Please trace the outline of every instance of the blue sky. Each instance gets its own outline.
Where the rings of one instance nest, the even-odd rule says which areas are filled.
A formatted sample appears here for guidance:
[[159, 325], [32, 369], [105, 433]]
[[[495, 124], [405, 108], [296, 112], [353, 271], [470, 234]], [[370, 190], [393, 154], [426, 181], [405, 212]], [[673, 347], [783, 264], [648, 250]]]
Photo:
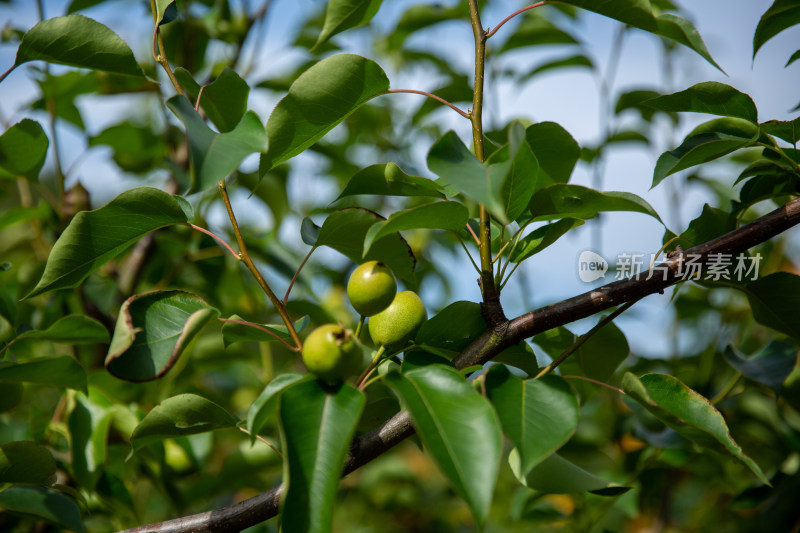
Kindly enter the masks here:
[[[793, 28], [767, 43], [752, 62], [752, 35], [760, 15], [770, 6], [772, 0], [677, 0], [687, 18], [695, 24], [710, 51], [727, 75], [713, 68], [688, 49], [679, 51], [674, 64], [673, 90], [680, 90], [698, 82], [713, 80], [731, 85], [753, 96], [762, 120], [792, 118], [798, 114], [789, 111], [800, 102], [800, 61], [784, 69], [787, 59], [800, 45], [800, 28]], [[603, 127], [598, 109], [597, 80], [585, 70], [571, 70], [541, 77], [521, 90], [511, 83], [490, 88], [495, 92], [485, 112], [488, 119], [502, 123], [518, 116], [537, 121], [551, 120], [562, 124], [582, 145], [596, 142]], [[520, 287], [518, 275], [505, 292], [504, 303], [510, 316], [530, 308], [580, 293], [591, 287], [578, 279], [575, 262], [581, 250], [594, 247], [591, 229], [585, 229], [567, 237], [519, 269], [529, 283]], [[659, 154], [625, 147], [608, 156], [602, 189], [633, 191], [652, 204], [672, 230], [681, 231], [709, 198], [704, 194], [665, 183], [650, 191], [652, 169]], [[275, 0], [251, 81], [281, 73], [303, 57], [297, 52], [286, 53], [282, 45], [293, 36], [299, 21], [323, 3], [310, 0]], [[612, 91], [641, 86], [663, 86], [663, 56], [657, 43], [643, 32], [635, 31], [627, 35]], [[641, 214], [611, 214], [603, 222], [601, 254], [609, 259], [620, 252], [654, 252], [659, 248], [664, 227]], [[148, 60], [151, 20], [142, 2], [121, 0], [85, 13], [112, 27], [129, 44], [140, 61]], [[667, 342], [658, 325], [665, 320], [666, 296], [654, 296], [638, 305], [619, 322], [638, 352], [656, 352]], [[142, 182], [127, 179], [105, 160], [108, 153], [96, 150], [79, 162], [75, 176], [106, 201], [124, 189]], [[618, 23], [597, 15], [587, 13], [579, 21], [577, 31], [593, 61], [604, 71]], [[410, 42], [416, 46], [444, 46], [452, 52], [454, 64], [467, 72], [471, 69], [470, 28], [450, 24], [431, 35], [421, 35]], [[35, 89], [21, 68], [0, 85], [0, 120], [17, 122], [16, 108], [33, 97]], [[97, 132], [119, 119], [116, 112], [128, 102], [110, 98], [82, 106], [90, 132]], [[456, 299], [479, 300], [474, 273], [465, 258], [448, 258], [457, 289]], [[28, 28], [38, 20], [33, 2], [16, 0], [9, 6], [0, 3], [0, 22]], [[524, 2], [505, 0], [491, 3], [482, 15], [484, 26], [493, 26], [508, 13], [525, 6]], [[396, 0], [384, 3], [374, 22], [382, 28], [391, 28], [399, 12], [414, 2]], [[80, 152], [77, 136], [67, 126], [58, 130], [64, 141], [67, 168]], [[435, 114], [435, 119], [454, 128], [466, 142], [470, 137], [467, 123], [447, 110]], [[423, 76], [392, 80], [393, 87], [436, 89], [436, 78]], [[675, 146], [693, 125], [709, 117], [686, 117], [680, 128], [663, 139], [665, 149]], [[255, 90], [249, 105], [266, 121], [275, 99]], [[357, 31], [338, 38], [352, 51], [366, 53], [364, 34]], [[544, 56], [538, 50], [512, 55], [515, 65], [538, 64]], [[16, 44], [0, 44], [0, 71], [13, 64]], [[45, 7], [47, 17], [64, 14], [67, 0], [49, 0]], [[423, 296], [435, 306], [444, 303], [436, 287], [424, 287]], [[309, 184], [301, 177], [296, 178], [292, 192], [296, 198], [306, 197]], [[587, 186], [591, 181], [589, 171], [580, 165], [572, 181]], [[511, 22], [492, 39], [503, 40], [514, 29]], [[394, 94], [416, 107], [421, 97]], [[419, 172], [426, 172], [423, 158], [428, 146], [420, 146]], [[339, 192], [323, 190], [323, 205]], [[259, 216], [254, 222], [269, 225], [269, 217]], [[298, 226], [290, 224], [286, 232], [295, 231]], [[726, 177], [724, 167], [716, 176]]]

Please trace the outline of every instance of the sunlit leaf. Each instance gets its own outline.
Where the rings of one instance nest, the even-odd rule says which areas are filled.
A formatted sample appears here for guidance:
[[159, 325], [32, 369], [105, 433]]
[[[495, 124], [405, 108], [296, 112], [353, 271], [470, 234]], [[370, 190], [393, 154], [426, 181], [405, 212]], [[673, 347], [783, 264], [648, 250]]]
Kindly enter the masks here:
[[84, 488], [94, 488], [106, 464], [108, 435], [114, 414], [114, 410], [97, 402], [97, 393], [92, 393], [91, 398], [79, 393], [75, 398], [75, 405], [68, 418], [68, 425], [71, 437], [72, 464], [75, 477]]
[[474, 156], [453, 131], [449, 131], [434, 144], [429, 151], [427, 161], [429, 169], [441, 177], [444, 181], [469, 198], [484, 205], [496, 217], [501, 220], [506, 220], [505, 210], [500, 197], [500, 192], [502, 185], [502, 176], [494, 176], [490, 175], [489, 169]]
[[281, 516], [283, 530], [301, 533], [324, 533], [330, 531], [336, 492], [353, 435], [365, 403], [365, 395], [347, 383], [330, 388], [317, 380], [297, 382], [284, 390], [280, 402], [280, 417], [285, 454], [285, 482], [289, 482], [284, 494]]
[[611, 191], [603, 192], [576, 185], [562, 184], [555, 184], [536, 192], [531, 200], [529, 207], [534, 220], [550, 220], [562, 218], [569, 218], [586, 219], [594, 217], [600, 212], [611, 211], [627, 211], [643, 213], [653, 217], [660, 222], [660, 218], [653, 208], [643, 199], [632, 193]]
[[200, 396], [193, 394], [181, 394], [166, 399], [154, 407], [135, 428], [131, 436], [131, 444], [135, 453], [147, 445], [163, 441], [168, 438], [190, 435], [233, 427], [237, 424], [237, 419], [217, 404]]
[[386, 92], [389, 88], [389, 80], [378, 64], [361, 56], [349, 54], [339, 54], [327, 58], [315, 64], [296, 79], [285, 96], [277, 105], [270, 116], [266, 128], [270, 148], [266, 155], [266, 168], [270, 168], [300, 153], [313, 144], [368, 100]]
[[571, 218], [565, 218], [536, 229], [521, 239], [511, 252], [510, 261], [516, 263], [521, 262], [546, 248], [557, 241], [560, 237], [569, 231], [584, 224], [583, 220]]
[[219, 315], [219, 311], [192, 293], [177, 291], [156, 291], [132, 296], [123, 303], [105, 362], [106, 369], [116, 377], [130, 381], [147, 381], [160, 378], [176, 363], [179, 356], [193, 338], [206, 323]]
[[368, 253], [373, 244], [378, 240], [384, 237], [400, 231], [423, 228], [428, 229], [441, 229], [456, 232], [460, 230], [466, 225], [469, 215], [467, 208], [459, 202], [449, 201], [440, 201], [415, 206], [392, 214], [386, 221], [376, 223], [368, 229], [364, 243], [364, 256]]
[[186, 129], [192, 160], [192, 172], [194, 179], [192, 190], [205, 190], [215, 186], [228, 175], [237, 169], [243, 160], [250, 154], [264, 151], [268, 148], [263, 126], [255, 113], [247, 111], [233, 130], [226, 133], [214, 133], [206, 124], [184, 96], [177, 95], [167, 100], [167, 105], [183, 123]]
[[757, 464], [749, 457], [745, 455], [740, 447], [733, 439], [723, 417], [708, 400], [672, 376], [661, 374], [647, 374], [638, 378], [628, 371], [623, 378], [622, 385], [627, 395], [640, 404], [660, 420], [689, 440], [702, 447], [729, 454], [752, 471], [759, 480], [768, 485], [768, 481]]
[[363, 208], [347, 208], [333, 212], [327, 217], [320, 230], [316, 246], [328, 246], [338, 251], [359, 264], [369, 260], [377, 260], [389, 266], [393, 273], [407, 283], [415, 283], [413, 273], [416, 261], [410, 248], [404, 239], [398, 234], [389, 235], [378, 240], [371, 247], [367, 255], [363, 257], [363, 243], [369, 228], [377, 222], [385, 220], [379, 215]]
[[331, 0], [327, 5], [324, 24], [316, 44], [312, 50], [329, 39], [334, 35], [351, 28], [355, 28], [368, 23], [377, 12], [383, 0]]
[[216, 79], [205, 87], [200, 98], [200, 105], [221, 133], [232, 132], [240, 122], [247, 109], [247, 103], [250, 87], [237, 73], [227, 66]]
[[188, 222], [190, 218], [184, 210], [184, 206], [175, 197], [155, 188], [143, 187], [125, 191], [105, 206], [94, 211], [78, 213], [70, 222], [51, 250], [44, 273], [36, 286], [25, 298], [29, 298], [54, 290], [76, 287], [92, 272], [111, 259], [120, 254], [141, 237], [152, 231], [170, 225]]
[[129, 46], [115, 33], [103, 24], [79, 14], [72, 14], [67, 16], [48, 19], [38, 23], [25, 33], [16, 55], [15, 66], [29, 61], [38, 60], [78, 67], [105, 71], [132, 76], [144, 76]]
[[683, 91], [646, 100], [643, 104], [667, 112], [689, 112], [706, 113], [723, 116], [736, 117], [748, 120], [754, 123], [758, 123], [757, 110], [751, 97], [727, 85], [717, 82], [702, 82], [694, 85]]
[[477, 523], [482, 525], [487, 517], [497, 477], [502, 446], [500, 425], [494, 410], [489, 402], [470, 386], [456, 370], [442, 365], [430, 365], [403, 373], [392, 373], [387, 376], [387, 382], [399, 395], [404, 406], [409, 410], [415, 427], [426, 449], [439, 467], [452, 483], [456, 491], [468, 504]]
[[674, 173], [696, 165], [717, 159], [734, 151], [754, 144], [760, 136], [759, 127], [744, 119], [728, 117], [710, 121], [698, 127], [685, 138], [681, 145], [673, 150], [665, 152], [658, 158], [654, 171], [652, 187], [656, 186], [665, 178]]
[[791, 144], [797, 144], [800, 139], [800, 117], [793, 120], [785, 121], [772, 120], [760, 124], [761, 129], [766, 133], [782, 139]]
[[271, 381], [266, 386], [250, 407], [247, 418], [246, 427], [250, 434], [251, 443], [255, 441], [256, 437], [265, 425], [277, 412], [281, 395], [284, 390], [292, 384], [304, 379], [305, 375], [290, 373], [278, 375]]
[[496, 365], [489, 370], [485, 379], [486, 392], [493, 404], [500, 420], [505, 434], [515, 446], [520, 456], [520, 471], [525, 475], [536, 465], [549, 456], [568, 441], [577, 428], [579, 417], [579, 404], [574, 392], [563, 378], [553, 375], [548, 375], [538, 379], [523, 380], [511, 374], [504, 365]]
[[337, 200], [346, 196], [363, 195], [410, 196], [429, 196], [443, 198], [442, 188], [435, 182], [426, 178], [408, 175], [394, 163], [372, 165], [361, 170], [352, 176]]

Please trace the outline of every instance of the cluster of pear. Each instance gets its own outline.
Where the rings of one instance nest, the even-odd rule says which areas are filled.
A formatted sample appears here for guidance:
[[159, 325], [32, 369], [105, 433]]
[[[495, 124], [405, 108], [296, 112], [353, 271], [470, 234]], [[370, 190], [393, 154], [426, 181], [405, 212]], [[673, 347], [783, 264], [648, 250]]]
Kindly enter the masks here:
[[[418, 295], [412, 291], [397, 292], [397, 285], [391, 270], [385, 265], [377, 261], [369, 261], [356, 268], [348, 281], [347, 294], [352, 306], [363, 319], [368, 316], [368, 329], [374, 345], [388, 349], [400, 349], [413, 338], [427, 317], [425, 307]], [[361, 350], [355, 335], [352, 331], [336, 324], [325, 324], [311, 332], [303, 345], [302, 358], [308, 370], [324, 381], [337, 382], [358, 373], [362, 365]]]

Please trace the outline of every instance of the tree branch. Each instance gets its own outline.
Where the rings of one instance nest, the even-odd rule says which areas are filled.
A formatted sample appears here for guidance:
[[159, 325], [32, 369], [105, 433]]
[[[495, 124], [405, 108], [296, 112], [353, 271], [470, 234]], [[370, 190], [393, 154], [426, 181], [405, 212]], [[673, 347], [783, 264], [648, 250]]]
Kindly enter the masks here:
[[[530, 312], [509, 321], [502, 332], [489, 328], [452, 361], [458, 369], [487, 362], [506, 348], [534, 335], [592, 315], [600, 311], [659, 292], [681, 280], [677, 273], [681, 261], [686, 255], [697, 254], [704, 260], [711, 254], [737, 254], [766, 241], [800, 223], [800, 197], [751, 223], [669, 259], [659, 266], [668, 268], [666, 280], [662, 274], [655, 275], [649, 280], [644, 272], [636, 279], [627, 279], [611, 283], [566, 300]], [[216, 510], [127, 530], [122, 533], [143, 533], [236, 532], [274, 517], [279, 511], [282, 486], [277, 487], [236, 504]], [[379, 427], [354, 439], [345, 467], [344, 476], [382, 454], [412, 434], [414, 430], [407, 412], [400, 412]]]

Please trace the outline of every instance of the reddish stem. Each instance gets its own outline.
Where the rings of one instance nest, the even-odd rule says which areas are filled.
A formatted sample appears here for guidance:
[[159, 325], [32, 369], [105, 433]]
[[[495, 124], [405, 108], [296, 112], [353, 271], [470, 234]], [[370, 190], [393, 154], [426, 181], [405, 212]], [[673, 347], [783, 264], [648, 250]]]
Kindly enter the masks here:
[[273, 337], [279, 342], [291, 350], [296, 352], [300, 350], [300, 348], [289, 344], [272, 331], [257, 324], [250, 322], [242, 320], [227, 319], [221, 318], [217, 319], [222, 322], [233, 323], [247, 326], [255, 328], [267, 333]]
[[316, 248], [317, 247], [312, 247], [312, 248], [302, 262], [295, 273], [288, 287], [283, 300], [284, 305], [287, 303], [290, 293], [302, 269], [306, 263], [309, 259], [311, 255]]
[[602, 382], [588, 377], [583, 376], [571, 375], [564, 375], [563, 378], [566, 379], [575, 379], [587, 381], [595, 384], [609, 389], [617, 392], [624, 395], [625, 393], [623, 390], [618, 388]]
[[487, 30], [485, 34], [486, 38], [491, 37], [495, 33], [507, 22], [516, 16], [524, 12], [534, 8], [542, 6], [549, 3], [549, 1], [542, 1], [523, 8], [513, 13], [501, 21], [495, 28], [490, 31]]
[[407, 93], [418, 94], [423, 95], [438, 101], [446, 105], [458, 113], [463, 117], [469, 119], [470, 115], [457, 107], [453, 104], [442, 98], [433, 94], [423, 91], [408, 89], [397, 89], [395, 90], [389, 90], [385, 92], [390, 93]]
[[237, 260], [241, 260], [241, 257], [233, 250], [231, 246], [226, 243], [223, 239], [210, 231], [198, 226], [191, 224], [187, 224], [193, 229], [199, 231], [210, 236], [219, 242], [222, 246], [226, 248], [230, 254], [234, 256]]

